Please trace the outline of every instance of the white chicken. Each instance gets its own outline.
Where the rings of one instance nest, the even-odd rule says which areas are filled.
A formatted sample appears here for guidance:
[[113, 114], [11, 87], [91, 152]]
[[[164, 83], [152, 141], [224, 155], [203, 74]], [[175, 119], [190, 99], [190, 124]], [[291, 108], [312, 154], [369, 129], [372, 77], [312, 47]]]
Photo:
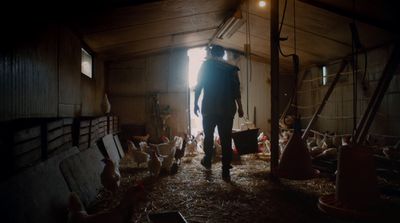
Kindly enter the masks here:
[[165, 143], [157, 145], [157, 150], [159, 153], [163, 158], [162, 166], [161, 168], [167, 172], [169, 173], [174, 162], [176, 149], [176, 144], [177, 138], [173, 138], [175, 139], [169, 142], [170, 143]]
[[150, 149], [152, 148], [146, 143], [148, 142], [140, 142], [139, 144], [140, 150], [150, 155], [151, 155], [151, 151], [154, 149]]
[[342, 146], [346, 146], [350, 144], [350, 140], [351, 136], [342, 136]]
[[186, 150], [188, 154], [193, 155], [197, 153], [197, 144], [195, 140], [191, 139], [189, 139], [186, 145]]
[[322, 147], [324, 141], [323, 140], [322, 136], [320, 134], [316, 133], [315, 134], [316, 143], [315, 141], [316, 145], [316, 146], [321, 147]]
[[140, 149], [141, 148], [137, 148], [132, 141], [128, 141], [128, 154], [133, 157], [134, 162], [136, 162], [138, 167], [143, 163], [147, 163], [149, 159], [149, 154], [148, 154]]
[[195, 138], [195, 139], [197, 145], [197, 149], [202, 150], [203, 150], [204, 142], [204, 134], [201, 132], [197, 134]]
[[151, 176], [156, 177], [159, 175], [161, 169], [162, 163], [162, 158], [159, 157], [155, 149], [151, 152], [150, 159], [148, 162], [148, 169]]

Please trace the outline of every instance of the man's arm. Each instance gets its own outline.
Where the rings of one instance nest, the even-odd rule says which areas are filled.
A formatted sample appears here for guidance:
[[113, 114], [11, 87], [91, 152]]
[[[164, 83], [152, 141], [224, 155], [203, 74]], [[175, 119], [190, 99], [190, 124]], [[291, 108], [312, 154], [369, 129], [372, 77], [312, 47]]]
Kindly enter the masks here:
[[244, 114], [242, 105], [240, 96], [239, 98], [237, 98], [235, 99], [238, 106], [238, 114], [240, 118], [242, 118]]
[[244, 114], [242, 105], [241, 101], [240, 84], [240, 83], [237, 71], [234, 75], [234, 90], [235, 100], [237, 104], [238, 108], [238, 114], [240, 118], [243, 117]]
[[199, 74], [198, 72], [198, 77], [197, 84], [194, 90], [195, 91], [194, 106], [194, 110], [193, 110], [195, 115], [198, 116], [199, 111], [198, 100], [202, 90], [203, 86], [203, 80], [205, 65], [203, 64], [200, 69]]
[[194, 113], [197, 117], [198, 115], [199, 110], [198, 101], [201, 91], [201, 89], [197, 89], [199, 88], [196, 85], [195, 91], [194, 106]]

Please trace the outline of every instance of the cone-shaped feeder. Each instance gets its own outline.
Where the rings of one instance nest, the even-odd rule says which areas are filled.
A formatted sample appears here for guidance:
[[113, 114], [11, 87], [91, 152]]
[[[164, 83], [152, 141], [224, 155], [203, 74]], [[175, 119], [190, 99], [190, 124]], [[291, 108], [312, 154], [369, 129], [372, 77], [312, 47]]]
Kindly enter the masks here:
[[370, 219], [379, 216], [379, 208], [377, 208], [379, 203], [379, 192], [377, 182], [377, 178], [372, 150], [360, 145], [348, 145], [339, 148], [338, 161], [338, 167], [336, 181], [336, 193], [334, 194], [320, 197], [318, 206], [321, 211], [331, 215], [356, 219]]
[[305, 180], [313, 178], [318, 175], [319, 171], [312, 168], [312, 163], [310, 154], [305, 141], [301, 137], [301, 131], [295, 131], [287, 144], [285, 149], [281, 157], [278, 171], [279, 177], [288, 179], [299, 180]]

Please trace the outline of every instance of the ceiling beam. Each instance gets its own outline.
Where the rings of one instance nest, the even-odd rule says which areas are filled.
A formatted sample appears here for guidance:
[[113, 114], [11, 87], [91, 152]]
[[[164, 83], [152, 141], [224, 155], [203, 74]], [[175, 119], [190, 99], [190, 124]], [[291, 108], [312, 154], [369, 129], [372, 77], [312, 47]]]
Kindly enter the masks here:
[[133, 41], [126, 42], [110, 45], [109, 45], [105, 47], [96, 48], [96, 50], [94, 51], [100, 52], [105, 51], [116, 48], [117, 47], [121, 47], [138, 42], [148, 40], [146, 41], [150, 40], [162, 38], [167, 37], [174, 37], [183, 35], [187, 35], [192, 34], [205, 32], [215, 30], [218, 28], [214, 26], [211, 27], [203, 28], [204, 29], [199, 29], [184, 31], [177, 33], [167, 34], [163, 35], [153, 36], [148, 38], [135, 40]]
[[199, 47], [207, 45], [207, 44], [210, 39], [204, 39], [206, 40], [202, 40], [194, 41], [190, 43], [186, 43], [170, 44], [164, 47], [160, 47], [148, 49], [136, 52], [120, 55], [111, 55], [99, 54], [104, 57], [106, 62], [110, 62], [129, 59], [146, 55], [157, 54], [170, 51], [174, 49], [186, 48], [190, 48]]
[[141, 23], [134, 23], [130, 25], [127, 25], [109, 28], [100, 29], [95, 31], [84, 32], [84, 35], [94, 35], [107, 32], [120, 30], [127, 29], [138, 26], [155, 24], [160, 22], [171, 21], [179, 19], [188, 18], [199, 16], [207, 16], [211, 14], [222, 14], [226, 11], [224, 10], [216, 10], [212, 11], [197, 13], [186, 15], [170, 17], [171, 18], [164, 18], [156, 20], [149, 21]]
[[354, 13], [353, 12], [336, 6], [332, 4], [326, 3], [321, 1], [311, 0], [297, 0], [299, 1], [312, 6], [328, 11], [335, 14], [350, 18], [354, 18], [359, 21], [391, 32], [395, 32], [398, 28], [394, 26], [394, 21], [384, 21], [380, 20], [377, 18], [373, 18], [363, 14], [357, 13], [358, 12]]
[[[325, 35], [320, 34], [312, 31], [297, 27], [296, 26], [296, 30], [301, 31], [305, 33], [313, 35], [324, 39], [329, 40], [336, 43], [349, 47], [351, 47], [351, 43], [349, 43], [343, 42]], [[266, 17], [261, 16], [257, 14], [250, 12], [249, 14], [256, 17], [261, 19], [264, 20], [269, 23], [270, 21], [270, 19]], [[290, 25], [286, 23], [283, 23], [283, 27], [286, 27], [294, 29], [294, 26]]]

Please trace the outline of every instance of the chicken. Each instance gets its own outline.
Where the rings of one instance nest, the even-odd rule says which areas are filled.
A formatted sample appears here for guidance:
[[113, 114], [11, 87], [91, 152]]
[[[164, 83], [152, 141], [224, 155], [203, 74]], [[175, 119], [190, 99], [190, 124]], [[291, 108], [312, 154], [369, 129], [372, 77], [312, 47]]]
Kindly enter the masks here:
[[327, 146], [329, 148], [333, 147], [333, 140], [332, 136], [328, 134], [328, 132], [324, 134], [323, 140]]
[[128, 190], [118, 206], [110, 210], [93, 214], [88, 214], [85, 209], [79, 197], [76, 193], [72, 192], [69, 197], [68, 210], [69, 210], [68, 217], [68, 223], [110, 223], [108, 222], [117, 223], [122, 223], [129, 222], [133, 214], [134, 204], [144, 199], [146, 195], [142, 186], [136, 186], [129, 189]]
[[342, 146], [345, 146], [350, 144], [351, 136], [342, 136]]
[[197, 153], [197, 144], [195, 140], [193, 139], [189, 139], [186, 145], [186, 152], [187, 150], [188, 154], [193, 155]]
[[165, 143], [157, 145], [157, 150], [159, 154], [163, 157], [162, 168], [164, 170], [168, 172], [169, 173], [174, 162], [176, 149], [176, 144], [177, 138], [173, 138], [175, 139], [169, 142], [170, 143]]
[[129, 155], [133, 157], [134, 162], [136, 162], [138, 167], [140, 167], [140, 164], [145, 163], [147, 163], [149, 159], [149, 154], [141, 150], [141, 148], [137, 148], [132, 141], [128, 141], [128, 149]]
[[203, 150], [204, 142], [204, 134], [201, 132], [197, 134], [195, 138], [195, 139], [197, 146], [198, 149]]
[[102, 185], [104, 186], [104, 188], [112, 192], [113, 193], [115, 193], [118, 189], [120, 181], [120, 176], [119, 171], [120, 170], [116, 169], [115, 165], [112, 160], [106, 158], [102, 160], [105, 164], [104, 168], [100, 176]]
[[169, 138], [165, 136], [161, 136], [161, 140], [163, 143], [167, 143], [170, 142]]
[[179, 137], [179, 139], [181, 142], [180, 146], [177, 147], [175, 154], [175, 159], [178, 163], [179, 165], [181, 161], [181, 158], [185, 155], [185, 151], [187, 142], [187, 139], [185, 138]]
[[316, 140], [316, 146], [321, 147], [322, 147], [324, 141], [323, 140], [322, 136], [320, 134], [316, 133], [315, 132], [315, 136], [314, 136]]
[[400, 160], [400, 141], [398, 141], [394, 146], [384, 147], [383, 146], [382, 153], [384, 154], [387, 159], [392, 160]]
[[258, 144], [259, 152], [264, 153], [270, 153], [270, 146], [268, 138], [262, 131], [257, 138]]
[[157, 144], [156, 146], [159, 154], [163, 156], [168, 156], [170, 155], [172, 150], [174, 150], [173, 155], [173, 156], [175, 155], [176, 145], [177, 138], [174, 138], [173, 140], [167, 143], [165, 143]]
[[336, 159], [337, 157], [337, 148], [329, 148], [325, 150], [314, 158], [319, 159], [321, 158], [324, 159]]
[[217, 162], [221, 160], [222, 152], [222, 147], [220, 143], [219, 137], [215, 136], [217, 137], [214, 137], [214, 151], [213, 162]]
[[159, 174], [161, 169], [162, 163], [162, 158], [159, 157], [156, 150], [154, 150], [151, 152], [150, 159], [148, 162], [148, 169], [150, 173], [151, 176], [157, 177]]
[[323, 148], [316, 146], [312, 147], [310, 150], [310, 154], [312, 158], [313, 156], [313, 158], [321, 154], [324, 150]]
[[152, 148], [146, 143], [148, 142], [140, 142], [139, 144], [140, 150], [150, 155], [152, 150]]

